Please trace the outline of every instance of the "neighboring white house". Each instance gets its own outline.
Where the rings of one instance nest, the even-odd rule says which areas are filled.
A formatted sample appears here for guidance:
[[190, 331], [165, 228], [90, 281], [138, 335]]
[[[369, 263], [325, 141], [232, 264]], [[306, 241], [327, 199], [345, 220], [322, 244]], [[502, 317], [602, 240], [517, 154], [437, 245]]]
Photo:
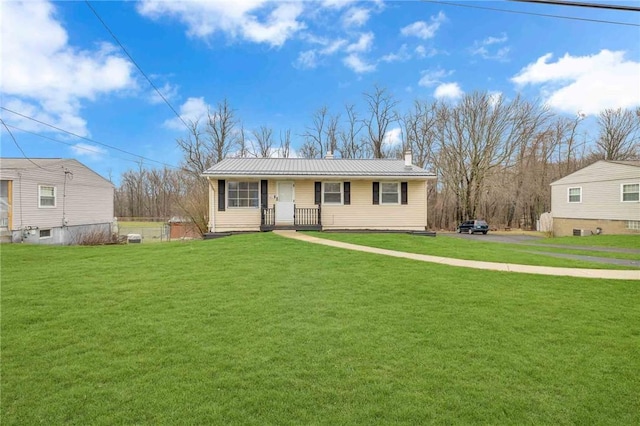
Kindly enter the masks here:
[[52, 159], [0, 158], [0, 235], [2, 241], [23, 242], [46, 244], [74, 244], [85, 234], [97, 232], [110, 232], [114, 216], [114, 185], [75, 159]]
[[427, 181], [436, 178], [434, 174], [411, 164], [411, 153], [406, 153], [405, 160], [355, 159], [244, 158], [225, 159], [204, 172], [203, 176], [209, 180], [209, 228], [211, 232], [248, 231], [262, 231], [281, 228], [304, 230], [329, 230], [333, 229], [368, 230], [426, 231], [427, 223]]
[[575, 235], [640, 233], [640, 161], [609, 161], [601, 160], [551, 183], [551, 207], [553, 218], [553, 231], [555, 236]]

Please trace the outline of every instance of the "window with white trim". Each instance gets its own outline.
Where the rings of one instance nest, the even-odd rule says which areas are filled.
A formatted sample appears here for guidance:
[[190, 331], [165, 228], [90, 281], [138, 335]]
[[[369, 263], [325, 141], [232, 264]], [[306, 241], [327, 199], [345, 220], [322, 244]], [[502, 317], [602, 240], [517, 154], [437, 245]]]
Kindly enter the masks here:
[[627, 229], [634, 230], [640, 230], [640, 221], [629, 220], [628, 222], [627, 220]]
[[50, 238], [51, 236], [51, 229], [41, 229], [39, 232], [39, 237], [42, 238]]
[[343, 204], [343, 186], [341, 182], [323, 182], [323, 187], [322, 198], [323, 204]]
[[52, 208], [56, 207], [56, 186], [38, 185], [39, 193], [39, 208]]
[[399, 182], [380, 182], [380, 204], [400, 204], [400, 186]]
[[571, 187], [573, 188], [568, 188], [568, 202], [571, 203], [581, 203], [581, 196], [582, 188], [580, 187]]
[[640, 201], [640, 186], [639, 182], [634, 184], [621, 184], [621, 202], [636, 202]]
[[231, 208], [257, 208], [259, 205], [259, 182], [252, 182], [230, 181], [228, 182], [227, 197], [227, 205]]

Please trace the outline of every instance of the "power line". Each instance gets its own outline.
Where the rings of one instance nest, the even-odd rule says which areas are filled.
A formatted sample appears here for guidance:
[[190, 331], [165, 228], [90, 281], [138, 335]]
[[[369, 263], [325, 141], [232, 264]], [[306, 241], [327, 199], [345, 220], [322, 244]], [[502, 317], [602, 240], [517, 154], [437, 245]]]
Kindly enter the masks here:
[[92, 143], [100, 145], [144, 160], [155, 163], [172, 168], [178, 168], [178, 167], [142, 156], [116, 147], [111, 145], [106, 144], [77, 134], [42, 121], [37, 119], [23, 114], [10, 109], [0, 105], [0, 109], [4, 110], [8, 112], [12, 113], [24, 118], [35, 122], [81, 139], [88, 141]]
[[0, 120], [12, 139], [15, 144], [20, 151], [27, 160], [39, 168], [45, 170], [45, 169], [36, 163], [28, 157], [19, 144], [11, 131], [5, 122], [5, 121], [0, 118]]
[[594, 8], [611, 10], [626, 11], [640, 12], [640, 7], [620, 5], [616, 4], [591, 3], [583, 2], [568, 1], [556, 0], [508, 0], [508, 1], [528, 3], [534, 3], [554, 5], [565, 6], [577, 7]]
[[187, 129], [191, 130], [190, 126], [186, 122], [160, 91], [157, 87], [142, 69], [119, 40], [110, 28], [93, 7], [89, 1], [85, 0], [85, 4], [87, 5], [109, 33], [116, 42], [131, 61], [145, 78], [156, 92], [185, 126]]
[[640, 24], [603, 20], [585, 18], [573, 17], [558, 15], [545, 14], [505, 9], [495, 8], [465, 4], [431, 0], [422, 0], [428, 3], [439, 4], [477, 9], [503, 12], [508, 13], [538, 16], [555, 18], [590, 22], [611, 24], [629, 26], [640, 27]]
[[[59, 140], [42, 134], [31, 131], [9, 124], [8, 127], [18, 131], [26, 133], [45, 139], [62, 144], [68, 145], [78, 149], [97, 154], [101, 154], [103, 152], [95, 149], [88, 147], [79, 146], [76, 144]], [[127, 158], [114, 156], [114, 157], [124, 161], [130, 161], [128, 162], [138, 163], [138, 161]]]

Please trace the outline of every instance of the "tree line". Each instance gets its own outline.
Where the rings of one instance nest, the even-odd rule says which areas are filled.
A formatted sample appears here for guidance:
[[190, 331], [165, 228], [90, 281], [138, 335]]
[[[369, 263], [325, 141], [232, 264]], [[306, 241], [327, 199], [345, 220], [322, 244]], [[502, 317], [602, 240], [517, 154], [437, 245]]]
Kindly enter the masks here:
[[428, 186], [429, 227], [433, 229], [453, 229], [459, 221], [471, 218], [484, 218], [494, 227], [518, 227], [534, 229], [539, 215], [550, 210], [550, 183], [598, 160], [640, 160], [640, 109], [605, 109], [598, 116], [595, 125], [585, 126], [582, 114], [570, 117], [557, 114], [540, 102], [527, 100], [519, 96], [511, 99], [486, 92], [467, 93], [455, 104], [440, 101], [416, 100], [406, 112], [398, 111], [399, 100], [384, 88], [376, 87], [364, 94], [361, 108], [349, 103], [340, 112], [331, 112], [325, 105], [316, 110], [298, 137], [300, 147], [293, 149], [291, 128], [276, 133], [268, 124], [248, 130], [225, 98], [200, 119], [188, 122], [189, 130], [176, 141], [183, 155], [179, 169], [140, 167], [124, 172], [116, 192], [116, 215], [120, 217], [161, 217], [181, 216], [193, 221], [203, 233], [207, 229], [208, 182], [200, 174], [226, 157], [284, 157], [323, 158], [330, 152], [337, 158], [402, 158], [404, 150], [411, 149], [414, 164], [435, 172], [438, 178]]

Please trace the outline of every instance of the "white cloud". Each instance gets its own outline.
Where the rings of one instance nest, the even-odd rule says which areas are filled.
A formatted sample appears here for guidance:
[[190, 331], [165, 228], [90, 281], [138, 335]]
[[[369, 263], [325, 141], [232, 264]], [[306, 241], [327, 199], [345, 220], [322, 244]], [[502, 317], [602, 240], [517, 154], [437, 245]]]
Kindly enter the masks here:
[[345, 27], [360, 27], [364, 25], [369, 20], [370, 14], [370, 10], [364, 8], [358, 7], [352, 7], [347, 10], [343, 16], [342, 20]]
[[357, 42], [350, 44], [345, 48], [348, 53], [361, 52], [365, 52], [370, 50], [373, 43], [374, 35], [371, 31], [366, 33], [362, 33], [359, 38]]
[[392, 53], [387, 54], [380, 58], [381, 61], [386, 62], [402, 62], [411, 59], [411, 55], [409, 54], [407, 49], [407, 45], [403, 44], [398, 52]]
[[532, 85], [538, 85], [548, 105], [559, 110], [572, 114], [581, 111], [589, 115], [596, 114], [607, 108], [627, 108], [640, 105], [640, 63], [625, 59], [625, 52], [617, 51], [601, 50], [598, 54], [587, 56], [572, 56], [567, 53], [555, 62], [551, 62], [553, 54], [547, 54], [523, 68], [511, 80], [519, 86]]
[[[165, 83], [163, 86], [158, 88], [159, 92], [161, 93], [163, 97], [169, 101], [178, 97], [178, 86], [172, 85], [169, 83]], [[161, 96], [153, 89], [148, 100], [153, 104], [159, 104], [164, 102]]]
[[373, 72], [376, 68], [376, 65], [368, 63], [356, 54], [352, 53], [343, 59], [343, 63], [349, 68], [353, 70], [354, 72], [359, 73]]
[[221, 1], [194, 1], [184, 2], [144, 0], [137, 4], [137, 9], [140, 14], [148, 18], [157, 19], [167, 16], [176, 17], [188, 27], [187, 33], [191, 36], [206, 38], [218, 32], [224, 33], [231, 38], [239, 38], [258, 43], [265, 43], [275, 47], [280, 47], [297, 32], [305, 28], [305, 24], [298, 20], [303, 11], [304, 5], [300, 3], [286, 2], [269, 2], [265, 0], [246, 0], [233, 2]]
[[463, 94], [463, 92], [458, 83], [455, 82], [451, 83], [444, 83], [439, 85], [434, 92], [434, 97], [438, 99], [445, 99], [456, 100], [460, 98]]
[[490, 91], [488, 92], [489, 96], [489, 102], [492, 107], [497, 105], [503, 98], [503, 93], [499, 91]]
[[412, 36], [417, 37], [423, 39], [429, 39], [434, 37], [437, 30], [439, 29], [440, 25], [446, 21], [446, 17], [443, 12], [439, 12], [437, 16], [432, 16], [430, 19], [430, 23], [426, 23], [425, 21], [418, 21], [406, 26], [401, 29], [401, 34], [404, 36]]
[[394, 128], [390, 129], [385, 133], [383, 140], [383, 144], [389, 146], [397, 146], [402, 144], [402, 130], [399, 126]]
[[435, 70], [426, 70], [422, 71], [422, 75], [418, 83], [420, 86], [427, 87], [431, 87], [441, 83], [443, 78], [450, 75], [454, 72], [441, 69], [437, 69]]
[[343, 39], [336, 39], [338, 40], [334, 40], [327, 43], [324, 48], [320, 50], [320, 53], [324, 55], [330, 55], [338, 51], [344, 47], [347, 43], [347, 41]]
[[[87, 135], [86, 123], [80, 114], [83, 102], [91, 101], [102, 95], [135, 88], [136, 84], [131, 75], [133, 64], [115, 54], [114, 46], [103, 44], [92, 50], [80, 50], [68, 44], [69, 39], [66, 31], [55, 17], [55, 8], [50, 2], [22, 2], [2, 2], [1, 22], [3, 39], [1, 44], [2, 84], [3, 104], [15, 106], [16, 110], [83, 136]], [[12, 115], [6, 115], [7, 119], [14, 124], [19, 121]]]
[[[210, 106], [205, 102], [203, 97], [196, 98], [194, 97], [190, 97], [180, 106], [179, 111], [180, 117], [189, 124], [190, 121], [194, 122], [206, 116]], [[177, 117], [164, 121], [164, 127], [176, 130], [185, 130], [184, 123]]]
[[70, 147], [74, 156], [79, 157], [84, 157], [88, 158], [92, 160], [98, 160], [102, 159], [107, 156], [107, 151], [101, 147], [84, 143], [78, 143]]
[[477, 55], [483, 57], [481, 58], [502, 61], [508, 61], [508, 54], [510, 51], [510, 46], [502, 46], [497, 48], [493, 45], [501, 45], [507, 42], [508, 38], [506, 34], [502, 32], [501, 36], [497, 37], [490, 36], [482, 40], [476, 40], [470, 50], [472, 55]]
[[341, 9], [348, 5], [349, 4], [354, 2], [357, 0], [323, 0], [322, 2], [322, 6], [328, 8]]
[[304, 69], [313, 69], [317, 67], [318, 63], [317, 52], [314, 50], [308, 50], [299, 53], [298, 57], [294, 63], [297, 68]]

